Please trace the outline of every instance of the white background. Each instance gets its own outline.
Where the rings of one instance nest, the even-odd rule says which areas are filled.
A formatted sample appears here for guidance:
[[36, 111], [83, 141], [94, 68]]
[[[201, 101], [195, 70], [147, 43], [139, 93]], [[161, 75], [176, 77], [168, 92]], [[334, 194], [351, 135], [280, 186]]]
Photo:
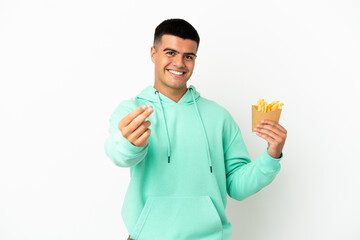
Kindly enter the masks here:
[[120, 101], [134, 97], [154, 80], [154, 66], [150, 59], [150, 51], [155, 27], [163, 20], [177, 17], [186, 19], [198, 30], [201, 39], [195, 71], [188, 84], [194, 84], [202, 96], [216, 101], [230, 111], [240, 127], [252, 159], [264, 151], [266, 142], [251, 132], [251, 106], [260, 98], [270, 101], [279, 100], [285, 103], [280, 122], [288, 131], [281, 171], [273, 183], [260, 192], [241, 202], [228, 198], [227, 214], [233, 225], [233, 239], [260, 240], [319, 240], [360, 240], [360, 217], [359, 137], [359, 88], [356, 82], [360, 80], [360, 2], [355, 0], [253, 1], [103, 1], [76, 0], [50, 1], [0, 0], [0, 240], [33, 240], [126, 239], [128, 235], [120, 214], [121, 208], [129, 180], [129, 169], [117, 167], [105, 154], [103, 144], [108, 135], [108, 119]]

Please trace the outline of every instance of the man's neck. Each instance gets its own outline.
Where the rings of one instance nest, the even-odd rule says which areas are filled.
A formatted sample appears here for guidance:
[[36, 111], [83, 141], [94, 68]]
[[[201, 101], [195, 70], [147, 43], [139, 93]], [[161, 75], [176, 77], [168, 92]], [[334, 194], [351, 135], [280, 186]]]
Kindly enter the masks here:
[[184, 88], [178, 89], [166, 87], [167, 88], [160, 87], [155, 84], [154, 87], [156, 89], [161, 93], [170, 99], [176, 102], [177, 103], [183, 96], [186, 92], [187, 91], [187, 87], [185, 86]]

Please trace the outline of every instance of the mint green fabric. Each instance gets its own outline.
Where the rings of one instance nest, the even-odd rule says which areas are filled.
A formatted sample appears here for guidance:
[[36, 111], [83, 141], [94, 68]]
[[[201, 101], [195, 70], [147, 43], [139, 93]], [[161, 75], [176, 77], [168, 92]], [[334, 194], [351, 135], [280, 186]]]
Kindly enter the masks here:
[[[232, 232], [232, 225], [226, 216], [225, 211], [227, 200], [227, 194], [232, 198], [240, 201], [254, 194], [272, 182], [280, 169], [280, 161], [283, 155], [278, 160], [269, 156], [266, 149], [262, 155], [251, 161], [239, 128], [234, 120], [227, 110], [216, 103], [202, 97], [192, 84], [178, 103], [166, 97], [151, 86], [147, 87], [135, 98], [121, 102], [110, 117], [109, 137], [105, 141], [105, 151], [108, 157], [117, 165], [121, 167], [129, 167], [131, 178], [121, 211], [125, 225], [132, 238], [136, 240], [152, 240], [156, 239], [179, 240], [199, 239], [206, 240], [229, 240]], [[142, 105], [151, 105], [155, 111], [147, 118], [151, 123], [151, 134], [148, 143], [145, 147], [137, 147], [124, 138], [118, 128], [119, 121], [129, 113]]]

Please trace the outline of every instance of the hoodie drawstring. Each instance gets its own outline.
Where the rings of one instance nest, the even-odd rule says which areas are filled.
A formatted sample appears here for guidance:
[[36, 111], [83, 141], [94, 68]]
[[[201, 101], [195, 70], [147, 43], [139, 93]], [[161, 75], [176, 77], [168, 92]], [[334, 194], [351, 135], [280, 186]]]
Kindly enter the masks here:
[[[206, 142], [207, 152], [208, 160], [208, 164], [210, 168], [210, 172], [212, 173], [212, 163], [207, 136], [203, 122], [199, 113], [199, 112], [195, 98], [193, 93], [193, 89], [191, 88], [189, 88], [193, 98], [193, 102], [198, 116], [198, 118], [202, 127], [203, 133], [204, 138]], [[163, 120], [165, 128], [167, 138], [168, 152], [168, 163], [170, 163], [171, 149], [168, 131], [163, 106], [161, 102], [160, 95], [158, 91], [156, 89], [155, 94], [159, 95], [158, 96], [158, 101], [160, 105], [163, 117]]]
[[167, 127], [165, 116], [163, 108], [161, 101], [159, 92], [158, 91], [154, 91], [156, 92], [154, 93], [158, 95], [158, 99], [161, 109], [163, 117], [163, 120], [165, 128], [167, 138], [168, 152], [168, 163], [170, 163], [171, 149], [169, 138]]
[[210, 169], [211, 174], [212, 172], [212, 164], [208, 141], [207, 136], [204, 125], [203, 126], [203, 122], [199, 113], [199, 112], [195, 98], [192, 90], [194, 89], [190, 88], [188, 88], [192, 91], [190, 91], [192, 95], [194, 104], [196, 109], [197, 114], [203, 130], [203, 134], [206, 142], [207, 152], [208, 158], [208, 162]]

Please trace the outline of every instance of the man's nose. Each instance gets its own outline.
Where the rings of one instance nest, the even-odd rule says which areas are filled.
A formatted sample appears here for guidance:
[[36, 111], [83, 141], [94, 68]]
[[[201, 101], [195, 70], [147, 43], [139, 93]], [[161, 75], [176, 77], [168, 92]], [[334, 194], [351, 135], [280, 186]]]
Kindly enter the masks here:
[[182, 57], [179, 53], [177, 56], [176, 55], [173, 62], [174, 66], [181, 68], [185, 66], [184, 61], [183, 55]]

